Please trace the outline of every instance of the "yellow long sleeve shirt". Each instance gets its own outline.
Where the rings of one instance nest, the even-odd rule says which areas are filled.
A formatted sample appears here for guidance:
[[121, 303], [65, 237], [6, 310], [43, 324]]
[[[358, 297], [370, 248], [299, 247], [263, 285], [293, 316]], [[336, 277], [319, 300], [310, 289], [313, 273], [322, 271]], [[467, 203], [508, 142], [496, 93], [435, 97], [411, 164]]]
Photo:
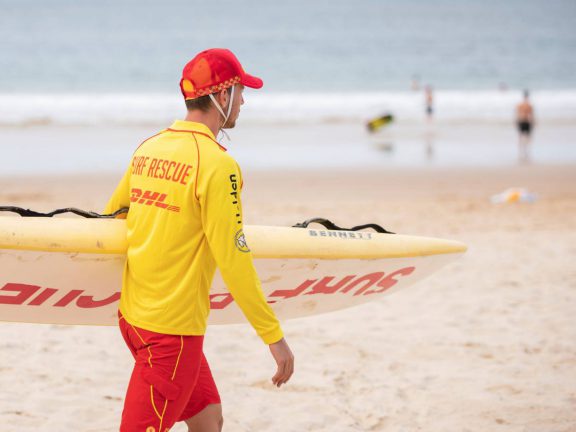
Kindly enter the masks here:
[[105, 213], [111, 213], [123, 207], [129, 207], [127, 218], [128, 249], [119, 309], [128, 322], [138, 327], [161, 333], [184, 335], [201, 335], [205, 333], [210, 306], [209, 291], [217, 265], [232, 296], [262, 340], [268, 344], [278, 342], [283, 336], [280, 325], [262, 292], [251, 254], [243, 236], [242, 209], [240, 195], [242, 184], [241, 172], [236, 162], [216, 140], [209, 128], [203, 124], [177, 120], [171, 127], [146, 140], [136, 151], [127, 170], [105, 209]]

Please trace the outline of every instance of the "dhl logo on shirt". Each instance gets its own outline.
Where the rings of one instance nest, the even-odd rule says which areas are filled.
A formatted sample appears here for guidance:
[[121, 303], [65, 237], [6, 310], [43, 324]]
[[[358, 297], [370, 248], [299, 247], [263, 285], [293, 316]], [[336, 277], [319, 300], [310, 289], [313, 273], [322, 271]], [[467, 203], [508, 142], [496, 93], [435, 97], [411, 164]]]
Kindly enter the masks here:
[[134, 203], [143, 204], [149, 206], [153, 205], [160, 208], [175, 212], [180, 212], [180, 207], [176, 206], [170, 205], [164, 202], [167, 196], [167, 194], [152, 191], [144, 190], [137, 188], [131, 188], [131, 194], [130, 201]]

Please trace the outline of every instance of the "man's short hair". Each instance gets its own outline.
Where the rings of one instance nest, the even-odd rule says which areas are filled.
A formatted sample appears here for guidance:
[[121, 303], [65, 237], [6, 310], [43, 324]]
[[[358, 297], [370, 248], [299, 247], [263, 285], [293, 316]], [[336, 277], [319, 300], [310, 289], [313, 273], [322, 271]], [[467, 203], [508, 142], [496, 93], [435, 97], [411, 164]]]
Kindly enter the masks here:
[[185, 100], [185, 103], [188, 111], [197, 110], [204, 112], [208, 112], [210, 107], [212, 103], [209, 95], [208, 95], [197, 98]]
[[[209, 95], [207, 95], [192, 99], [184, 100], [188, 111], [197, 110], [204, 112], [208, 112], [212, 103]], [[230, 88], [226, 88], [228, 89], [222, 90], [230, 94]]]

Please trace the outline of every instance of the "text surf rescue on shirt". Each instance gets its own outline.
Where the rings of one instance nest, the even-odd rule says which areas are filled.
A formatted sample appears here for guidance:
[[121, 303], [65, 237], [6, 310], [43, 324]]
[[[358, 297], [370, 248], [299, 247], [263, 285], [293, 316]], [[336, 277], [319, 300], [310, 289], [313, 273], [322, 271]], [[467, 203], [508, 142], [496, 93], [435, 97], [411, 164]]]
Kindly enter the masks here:
[[142, 175], [159, 179], [163, 179], [186, 185], [194, 167], [188, 164], [167, 159], [161, 159], [148, 156], [135, 156], [132, 161], [132, 175]]

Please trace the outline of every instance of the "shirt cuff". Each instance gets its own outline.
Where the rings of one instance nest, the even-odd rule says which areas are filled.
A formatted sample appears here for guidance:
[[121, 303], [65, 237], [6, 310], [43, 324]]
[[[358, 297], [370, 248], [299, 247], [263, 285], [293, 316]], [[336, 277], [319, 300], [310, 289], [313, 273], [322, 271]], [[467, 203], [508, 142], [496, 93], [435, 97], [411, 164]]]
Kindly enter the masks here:
[[284, 336], [283, 332], [280, 326], [279, 325], [274, 328], [274, 329], [264, 333], [260, 333], [259, 335], [263, 342], [267, 344], [268, 345], [275, 343], [281, 340]]

